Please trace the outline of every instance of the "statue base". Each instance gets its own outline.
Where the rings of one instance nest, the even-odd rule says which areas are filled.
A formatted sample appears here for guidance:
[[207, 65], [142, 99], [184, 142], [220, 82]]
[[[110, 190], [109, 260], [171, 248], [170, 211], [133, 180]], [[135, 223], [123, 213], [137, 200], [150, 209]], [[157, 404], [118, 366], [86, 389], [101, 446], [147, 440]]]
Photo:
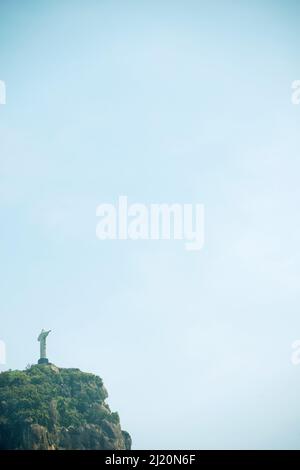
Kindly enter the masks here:
[[47, 358], [41, 358], [38, 360], [38, 364], [49, 364], [49, 362]]

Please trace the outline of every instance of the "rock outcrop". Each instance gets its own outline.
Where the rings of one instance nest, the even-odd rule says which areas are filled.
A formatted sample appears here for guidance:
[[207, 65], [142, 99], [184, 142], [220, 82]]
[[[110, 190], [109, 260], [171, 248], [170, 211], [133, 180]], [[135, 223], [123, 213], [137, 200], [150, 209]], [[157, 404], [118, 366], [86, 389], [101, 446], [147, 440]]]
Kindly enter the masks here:
[[131, 448], [131, 438], [129, 434], [121, 429], [118, 413], [112, 412], [105, 400], [108, 395], [101, 378], [89, 373], [84, 373], [77, 369], [62, 369], [50, 364], [48, 365], [34, 365], [24, 371], [8, 371], [0, 374], [0, 449], [18, 449], [53, 450], [74, 449], [78, 450], [99, 449], [125, 450]]

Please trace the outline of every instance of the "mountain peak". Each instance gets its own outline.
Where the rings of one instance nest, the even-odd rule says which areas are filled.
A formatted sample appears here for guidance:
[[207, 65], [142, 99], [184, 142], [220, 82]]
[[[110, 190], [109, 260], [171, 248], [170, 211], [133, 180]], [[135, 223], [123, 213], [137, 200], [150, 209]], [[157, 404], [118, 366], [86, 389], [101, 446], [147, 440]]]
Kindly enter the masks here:
[[91, 373], [87, 373], [73, 368], [60, 368], [51, 363], [47, 364], [30, 366], [24, 371], [8, 371], [0, 373], [0, 449], [47, 449], [52, 450], [75, 449], [110, 449], [123, 450], [131, 448], [131, 437], [126, 431], [122, 431], [118, 413], [112, 412], [105, 400], [108, 395], [101, 378]]

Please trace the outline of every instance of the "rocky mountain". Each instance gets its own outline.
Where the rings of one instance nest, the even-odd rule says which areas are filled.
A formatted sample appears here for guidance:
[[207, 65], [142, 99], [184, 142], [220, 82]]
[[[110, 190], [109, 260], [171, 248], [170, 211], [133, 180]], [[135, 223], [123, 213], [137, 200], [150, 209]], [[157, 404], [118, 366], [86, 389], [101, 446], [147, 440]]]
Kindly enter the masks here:
[[131, 448], [131, 436], [125, 431], [121, 430], [120, 422], [118, 413], [112, 412], [105, 401], [108, 395], [101, 378], [90, 373], [85, 373], [77, 369], [59, 368], [51, 364], [46, 365], [36, 365], [29, 367], [24, 371], [8, 371], [0, 373], [0, 449], [33, 449], [42, 450], [79, 449], [106, 449], [123, 450]]

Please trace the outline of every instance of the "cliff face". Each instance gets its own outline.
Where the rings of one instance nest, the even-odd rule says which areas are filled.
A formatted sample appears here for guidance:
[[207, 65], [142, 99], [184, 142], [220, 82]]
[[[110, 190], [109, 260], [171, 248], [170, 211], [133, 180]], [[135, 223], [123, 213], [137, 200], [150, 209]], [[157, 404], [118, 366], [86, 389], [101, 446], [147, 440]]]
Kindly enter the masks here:
[[71, 449], [103, 449], [123, 450], [131, 448], [131, 439], [129, 434], [121, 429], [118, 413], [112, 412], [105, 401], [108, 395], [101, 378], [89, 373], [84, 373], [77, 369], [62, 369], [52, 365], [35, 365], [24, 371], [8, 371], [0, 374], [0, 449], [25, 449], [48, 450]]

